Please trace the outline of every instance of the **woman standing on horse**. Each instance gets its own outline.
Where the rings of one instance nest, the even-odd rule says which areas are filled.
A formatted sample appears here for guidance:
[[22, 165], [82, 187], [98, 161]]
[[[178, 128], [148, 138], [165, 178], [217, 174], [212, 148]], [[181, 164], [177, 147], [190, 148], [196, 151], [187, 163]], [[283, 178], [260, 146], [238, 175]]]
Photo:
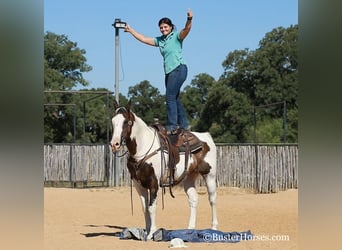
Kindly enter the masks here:
[[188, 70], [182, 55], [182, 43], [189, 33], [191, 28], [193, 14], [191, 10], [187, 10], [187, 20], [184, 28], [180, 32], [176, 31], [175, 26], [169, 18], [165, 17], [159, 20], [159, 28], [162, 35], [157, 37], [147, 37], [139, 33], [133, 29], [127, 24], [125, 31], [130, 33], [139, 41], [148, 45], [159, 47], [160, 52], [163, 57], [165, 78], [167, 113], [167, 121], [166, 128], [169, 135], [177, 134], [177, 129], [180, 128], [184, 130], [189, 130], [189, 124], [183, 105], [181, 104], [179, 96], [181, 87], [186, 79]]

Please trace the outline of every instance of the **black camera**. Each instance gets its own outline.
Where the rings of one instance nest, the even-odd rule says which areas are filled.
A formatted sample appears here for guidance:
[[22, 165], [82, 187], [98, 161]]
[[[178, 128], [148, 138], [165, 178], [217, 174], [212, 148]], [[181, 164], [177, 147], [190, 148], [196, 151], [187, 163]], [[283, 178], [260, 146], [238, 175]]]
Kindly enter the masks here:
[[125, 29], [127, 25], [127, 24], [126, 22], [122, 22], [121, 19], [115, 19], [114, 25], [113, 23], [114, 28]]

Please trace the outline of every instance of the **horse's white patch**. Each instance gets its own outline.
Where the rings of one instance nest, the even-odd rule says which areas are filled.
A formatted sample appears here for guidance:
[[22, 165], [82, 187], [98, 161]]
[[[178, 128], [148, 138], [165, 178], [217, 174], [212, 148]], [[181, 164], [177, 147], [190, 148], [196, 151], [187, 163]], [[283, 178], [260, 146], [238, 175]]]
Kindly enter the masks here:
[[111, 142], [112, 149], [115, 149], [116, 151], [120, 150], [121, 146], [121, 136], [123, 124], [125, 120], [124, 116], [121, 114], [114, 116], [112, 119], [112, 123], [113, 133], [112, 137]]

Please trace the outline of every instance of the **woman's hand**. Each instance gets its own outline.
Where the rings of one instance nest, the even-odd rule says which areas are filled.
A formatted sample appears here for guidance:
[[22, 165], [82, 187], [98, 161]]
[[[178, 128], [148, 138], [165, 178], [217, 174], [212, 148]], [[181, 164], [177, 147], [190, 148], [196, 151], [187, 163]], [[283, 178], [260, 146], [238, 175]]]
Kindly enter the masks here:
[[128, 23], [127, 23], [125, 27], [124, 32], [129, 32], [130, 34], [132, 30]]
[[187, 11], [187, 18], [192, 18], [193, 16], [193, 14], [191, 10], [189, 8]]
[[191, 29], [192, 24], [192, 20], [193, 14], [191, 10], [189, 8], [187, 11], [187, 18], [185, 26], [181, 31], [180, 34], [180, 39], [183, 40], [186, 38]]

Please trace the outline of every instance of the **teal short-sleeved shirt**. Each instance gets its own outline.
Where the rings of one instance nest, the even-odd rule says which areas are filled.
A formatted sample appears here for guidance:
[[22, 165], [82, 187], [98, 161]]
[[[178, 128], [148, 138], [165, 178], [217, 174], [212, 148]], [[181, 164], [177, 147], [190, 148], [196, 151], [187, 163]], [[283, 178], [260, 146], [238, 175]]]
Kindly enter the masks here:
[[179, 32], [172, 32], [166, 36], [155, 37], [154, 40], [155, 45], [159, 47], [160, 52], [163, 57], [164, 63], [164, 69], [165, 75], [169, 73], [181, 64], [185, 64], [185, 62], [182, 55], [182, 41], [179, 36]]

